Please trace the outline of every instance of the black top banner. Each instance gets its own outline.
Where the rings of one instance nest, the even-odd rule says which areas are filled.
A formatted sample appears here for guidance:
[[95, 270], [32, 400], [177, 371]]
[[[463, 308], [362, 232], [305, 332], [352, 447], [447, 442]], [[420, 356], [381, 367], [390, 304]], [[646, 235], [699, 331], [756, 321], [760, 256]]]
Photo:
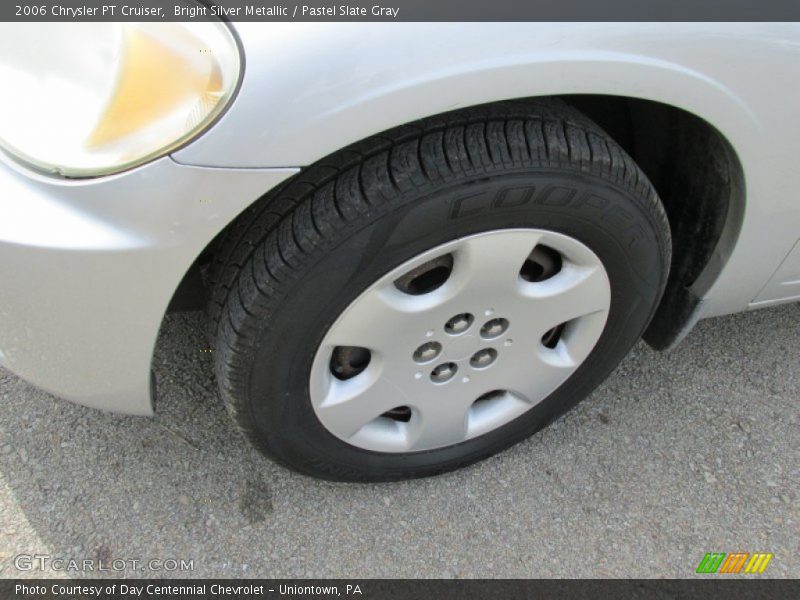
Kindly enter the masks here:
[[327, 21], [398, 22], [547, 22], [580, 21], [584, 22], [681, 21], [707, 22], [714, 21], [800, 21], [800, 1], [796, 0], [348, 0], [336, 2], [313, 0], [304, 1], [236, 0], [130, 0], [4, 0], [0, 5], [0, 21], [12, 22], [51, 21], [180, 21], [223, 19], [232, 21], [323, 22]]

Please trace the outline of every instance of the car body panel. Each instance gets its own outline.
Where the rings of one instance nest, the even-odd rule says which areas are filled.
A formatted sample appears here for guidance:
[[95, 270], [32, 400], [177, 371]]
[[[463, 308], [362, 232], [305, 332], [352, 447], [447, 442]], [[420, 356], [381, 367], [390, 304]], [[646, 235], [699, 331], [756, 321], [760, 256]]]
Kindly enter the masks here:
[[158, 330], [173, 293], [191, 264], [213, 236], [263, 192], [297, 171], [289, 169], [269, 170], [208, 169], [183, 166], [166, 157], [140, 168], [113, 177], [73, 181], [37, 176], [7, 162], [0, 166], [0, 346], [0, 364], [42, 388], [85, 405], [132, 414], [152, 414], [150, 367]]
[[758, 308], [790, 300], [800, 300], [800, 239], [790, 252], [750, 306], [750, 308]]

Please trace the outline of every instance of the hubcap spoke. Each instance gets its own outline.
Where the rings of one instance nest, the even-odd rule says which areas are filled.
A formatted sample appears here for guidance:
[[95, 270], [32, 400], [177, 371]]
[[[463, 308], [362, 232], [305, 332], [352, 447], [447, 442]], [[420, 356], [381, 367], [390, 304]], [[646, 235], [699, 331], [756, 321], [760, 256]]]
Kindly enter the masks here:
[[395, 407], [404, 404], [402, 390], [393, 384], [375, 367], [350, 380], [340, 381], [331, 377], [324, 401], [316, 407], [317, 414], [327, 427], [334, 430], [342, 437], [349, 438], [356, 434], [363, 426]]
[[456, 253], [453, 271], [454, 285], [461, 285], [461, 295], [468, 298], [501, 298], [505, 295], [517, 293], [520, 269], [542, 235], [532, 230], [515, 230], [502, 235], [475, 236], [462, 240]]
[[536, 338], [532, 337], [526, 342], [521, 341], [517, 352], [505, 357], [508, 360], [498, 361], [497, 367], [492, 369], [491, 378], [489, 382], [491, 389], [504, 389], [513, 392], [531, 406], [537, 404], [564, 382], [572, 372], [576, 365], [567, 352], [560, 347], [553, 350], [544, 348]]
[[403, 297], [402, 293], [387, 286], [373, 290], [369, 290], [354, 302], [339, 318], [326, 337], [326, 342], [329, 347], [342, 346], [359, 346], [374, 351], [379, 351], [388, 357], [401, 340], [411, 333], [416, 333], [419, 326], [418, 313], [424, 311], [427, 307]]
[[570, 367], [574, 368], [584, 361], [591, 352], [602, 333], [606, 323], [607, 311], [598, 311], [581, 318], [580, 327], [571, 328], [562, 339], [562, 342], [555, 351], [561, 355], [563, 363]]
[[521, 285], [521, 294], [531, 300], [529, 306], [530, 316], [544, 332], [560, 324], [600, 311], [608, 311], [610, 292], [610, 285], [604, 269], [600, 265], [587, 267], [583, 266], [567, 265], [560, 273], [548, 280], [536, 283], [525, 283]]
[[448, 402], [444, 399], [432, 398], [420, 411], [419, 417], [413, 420], [410, 425], [407, 438], [409, 450], [422, 450], [433, 447], [451, 445], [464, 441], [467, 437], [468, 417], [467, 407], [461, 402]]

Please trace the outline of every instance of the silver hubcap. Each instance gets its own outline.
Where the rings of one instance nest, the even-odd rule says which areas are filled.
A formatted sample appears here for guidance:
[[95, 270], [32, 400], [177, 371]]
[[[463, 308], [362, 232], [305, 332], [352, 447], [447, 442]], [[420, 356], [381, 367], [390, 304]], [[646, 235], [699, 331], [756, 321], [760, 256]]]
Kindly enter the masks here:
[[[349, 305], [328, 331], [315, 356], [309, 382], [310, 399], [318, 419], [332, 434], [357, 447], [382, 452], [420, 451], [452, 445], [483, 434], [510, 422], [550, 395], [575, 371], [593, 349], [604, 329], [610, 305], [610, 282], [602, 263], [590, 249], [575, 239], [545, 230], [515, 229], [488, 232], [454, 240], [413, 258], [378, 280]], [[405, 288], [397, 283], [419, 273], [417, 279]], [[359, 357], [342, 367], [340, 358]]]

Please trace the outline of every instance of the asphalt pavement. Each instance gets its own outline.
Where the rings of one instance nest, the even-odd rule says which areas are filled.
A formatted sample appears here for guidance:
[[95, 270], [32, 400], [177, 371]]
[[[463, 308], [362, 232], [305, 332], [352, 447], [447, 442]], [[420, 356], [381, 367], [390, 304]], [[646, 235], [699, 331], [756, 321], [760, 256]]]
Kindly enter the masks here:
[[[217, 399], [200, 314], [169, 316], [155, 354], [160, 394], [156, 418], [118, 416], [61, 402], [0, 368], [0, 577], [72, 576], [309, 577], [691, 577], [706, 552], [761, 551], [775, 554], [764, 576], [800, 577], [800, 303], [760, 311], [702, 321], [678, 349], [663, 355], [640, 343], [612, 376], [579, 407], [531, 439], [474, 467], [430, 479], [379, 485], [337, 484], [304, 477], [273, 464], [243, 442]], [[33, 555], [125, 565], [124, 571], [65, 571], [25, 569], [43, 562], [24, 558]]]

